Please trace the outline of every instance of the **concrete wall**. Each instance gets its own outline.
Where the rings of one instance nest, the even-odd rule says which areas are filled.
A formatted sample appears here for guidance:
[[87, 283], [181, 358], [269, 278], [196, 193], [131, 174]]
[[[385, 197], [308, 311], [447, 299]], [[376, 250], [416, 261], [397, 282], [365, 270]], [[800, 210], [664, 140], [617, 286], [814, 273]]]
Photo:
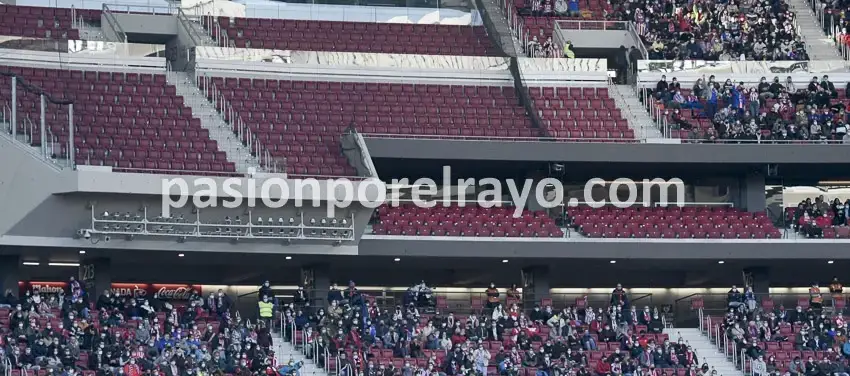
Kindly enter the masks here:
[[[112, 12], [116, 19], [123, 29], [125, 33], [130, 34], [136, 33], [139, 34], [164, 35], [175, 35], [178, 29], [177, 24], [176, 17], [170, 16], [127, 14], [124, 13]], [[103, 29], [110, 29], [106, 25]], [[107, 24], [102, 22], [102, 26]]]
[[628, 31], [614, 30], [576, 30], [562, 29], [562, 36], [564, 40], [571, 41], [575, 48], [618, 48], [622, 45], [628, 48], [635, 46], [634, 38], [630, 35]]

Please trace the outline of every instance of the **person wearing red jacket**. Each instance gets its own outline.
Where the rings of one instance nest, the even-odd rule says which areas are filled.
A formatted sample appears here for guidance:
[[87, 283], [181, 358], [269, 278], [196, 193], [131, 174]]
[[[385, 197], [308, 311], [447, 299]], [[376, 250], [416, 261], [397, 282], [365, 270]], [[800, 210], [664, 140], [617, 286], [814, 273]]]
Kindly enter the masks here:
[[816, 234], [812, 234], [821, 237], [823, 236], [823, 230], [826, 228], [831, 227], [832, 222], [825, 212], [823, 215], [815, 219], [815, 223], [816, 229], [815, 227]]
[[141, 368], [136, 364], [136, 360], [132, 357], [128, 363], [124, 365], [124, 375], [127, 376], [141, 376]]
[[609, 363], [605, 360], [603, 359], [598, 362], [596, 371], [598, 375], [606, 375], [611, 372], [611, 367]]

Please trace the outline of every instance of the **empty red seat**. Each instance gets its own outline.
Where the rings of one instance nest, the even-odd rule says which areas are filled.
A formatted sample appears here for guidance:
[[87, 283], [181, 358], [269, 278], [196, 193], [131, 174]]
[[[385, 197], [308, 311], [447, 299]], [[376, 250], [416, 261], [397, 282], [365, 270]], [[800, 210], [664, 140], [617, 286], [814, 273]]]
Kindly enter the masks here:
[[[392, 53], [439, 55], [485, 56], [495, 56], [497, 51], [491, 43], [483, 26], [436, 25], [327, 21], [299, 20], [286, 20], [282, 19], [268, 20], [220, 17], [217, 22], [223, 33], [239, 47], [288, 49], [293, 50]], [[204, 25], [210, 33], [217, 33], [218, 29], [209, 25]]]
[[[227, 161], [223, 153], [218, 152], [216, 144], [209, 139], [209, 132], [201, 127], [199, 119], [193, 118], [190, 110], [176, 94], [176, 88], [167, 84], [164, 74], [146, 74], [99, 71], [74, 71], [33, 68], [9, 67], [10, 71], [19, 75], [58, 98], [71, 98], [77, 101], [74, 115], [76, 164], [110, 166], [119, 170], [142, 172], [184, 172], [191, 165], [192, 171], [214, 172], [213, 165], [205, 169], [196, 164], [201, 157], [193, 151], [200, 149], [219, 156], [216, 168], [222, 172], [235, 172], [235, 166]], [[67, 146], [69, 135], [68, 126], [69, 116], [66, 107], [49, 104], [44, 112], [50, 133], [44, 137], [37, 128], [31, 130], [21, 122], [17, 131], [22, 134], [32, 132], [31, 144], [38, 145], [45, 142], [51, 145], [57, 157], [68, 158]], [[37, 123], [41, 118], [38, 98], [19, 90], [18, 112]], [[11, 89], [4, 79], [0, 84], [0, 96], [9, 96]]]

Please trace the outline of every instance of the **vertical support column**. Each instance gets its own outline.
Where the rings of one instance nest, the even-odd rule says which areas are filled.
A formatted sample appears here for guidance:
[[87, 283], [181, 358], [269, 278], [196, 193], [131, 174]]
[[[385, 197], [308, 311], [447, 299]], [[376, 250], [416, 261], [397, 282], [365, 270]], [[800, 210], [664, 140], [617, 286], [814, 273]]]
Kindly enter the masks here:
[[749, 212], [760, 212], [764, 211], [766, 206], [765, 189], [765, 177], [763, 173], [759, 172], [748, 173], [743, 180], [741, 186], [741, 197], [744, 208]]
[[74, 112], [73, 103], [68, 105], [69, 109], [69, 138], [68, 153], [69, 165], [73, 167], [75, 163], [75, 149], [74, 140], [75, 136], [74, 123]]
[[0, 292], [4, 297], [9, 290], [13, 296], [19, 296], [19, 290], [18, 283], [21, 279], [20, 270], [21, 263], [19, 255], [5, 255], [0, 257]]
[[327, 303], [327, 295], [331, 286], [330, 275], [330, 269], [329, 264], [322, 263], [309, 265], [302, 268], [301, 275], [302, 277], [298, 284], [304, 286], [304, 290], [309, 292], [311, 300], [311, 305], [315, 307], [326, 307]]
[[11, 86], [11, 100], [12, 98], [11, 107], [11, 123], [12, 135], [13, 139], [16, 139], [17, 127], [17, 91], [16, 87], [17, 81], [17, 77], [12, 75], [11, 81], [12, 79]]
[[522, 269], [522, 292], [523, 302], [525, 307], [532, 307], [543, 299], [551, 298], [550, 289], [549, 266], [531, 266]]
[[45, 140], [46, 138], [46, 114], [45, 116], [46, 108], [46, 98], [44, 94], [40, 94], [40, 136], [41, 152], [42, 156], [47, 156], [47, 152]]
[[112, 282], [111, 275], [111, 260], [107, 258], [94, 258], [82, 260], [79, 269], [79, 274], [78, 278], [85, 292], [89, 294], [90, 301], [94, 301], [106, 290], [111, 289]]

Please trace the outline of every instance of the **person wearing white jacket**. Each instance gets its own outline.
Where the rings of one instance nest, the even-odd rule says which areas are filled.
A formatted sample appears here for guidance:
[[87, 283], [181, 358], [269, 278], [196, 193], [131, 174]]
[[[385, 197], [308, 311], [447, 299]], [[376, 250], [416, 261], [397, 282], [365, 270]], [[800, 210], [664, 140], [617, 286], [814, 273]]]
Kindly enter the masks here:
[[473, 354], [473, 357], [475, 369], [479, 373], [484, 376], [487, 376], [487, 369], [491, 356], [488, 350], [486, 349], [479, 343], [478, 347]]

